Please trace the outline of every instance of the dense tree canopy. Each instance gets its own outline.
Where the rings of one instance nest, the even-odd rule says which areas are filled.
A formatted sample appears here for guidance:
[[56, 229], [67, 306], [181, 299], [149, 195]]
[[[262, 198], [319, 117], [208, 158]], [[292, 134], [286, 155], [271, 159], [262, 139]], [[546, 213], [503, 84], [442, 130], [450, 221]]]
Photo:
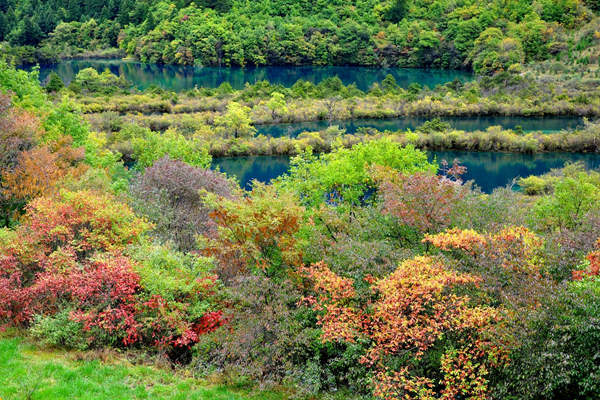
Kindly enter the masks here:
[[[96, 50], [116, 46], [143, 61], [192, 65], [255, 65], [304, 64], [325, 65], [336, 64], [457, 68], [473, 65], [475, 70], [497, 68], [527, 59], [543, 59], [549, 56], [548, 47], [564, 41], [564, 32], [582, 25], [593, 16], [594, 3], [579, 0], [534, 2], [529, 0], [516, 2], [463, 0], [458, 2], [389, 0], [381, 1], [336, 0], [276, 1], [245, 1], [131, 0], [91, 1], [71, 0], [66, 3], [54, 0], [7, 0], [0, 8], [0, 41], [6, 40], [15, 46], [37, 46], [43, 49], [38, 57], [50, 57], [54, 54], [71, 54], [72, 49]], [[486, 49], [485, 54], [478, 56], [482, 49], [470, 54], [474, 46]]]

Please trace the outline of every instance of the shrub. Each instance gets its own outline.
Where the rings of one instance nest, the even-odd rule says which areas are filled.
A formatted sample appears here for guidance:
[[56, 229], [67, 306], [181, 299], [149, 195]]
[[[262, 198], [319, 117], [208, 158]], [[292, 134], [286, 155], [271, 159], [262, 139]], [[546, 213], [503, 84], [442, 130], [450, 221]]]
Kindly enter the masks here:
[[116, 91], [128, 88], [132, 85], [122, 77], [119, 77], [113, 74], [107, 69], [100, 74], [93, 68], [85, 68], [78, 72], [73, 81], [69, 86], [69, 89], [77, 93], [84, 92], [89, 93], [114, 94]]
[[389, 167], [403, 173], [410, 174], [420, 171], [436, 172], [436, 166], [428, 162], [426, 154], [409, 146], [403, 147], [389, 140], [382, 139], [354, 145], [350, 150], [341, 148], [317, 158], [309, 152], [292, 159], [289, 173], [278, 180], [276, 184], [280, 188], [294, 192], [305, 205], [313, 206], [326, 202], [336, 204], [340, 203], [356, 205], [365, 200], [365, 196], [376, 188], [375, 182], [369, 176], [368, 167], [374, 165]]
[[196, 167], [209, 168], [211, 161], [211, 157], [208, 153], [207, 147], [198, 139], [188, 139], [173, 130], [168, 130], [164, 133], [154, 132], [144, 128], [142, 136], [136, 136], [131, 139], [133, 150], [133, 156], [136, 161], [136, 168], [141, 170], [153, 165], [155, 161], [167, 156], [175, 160], [179, 160]]
[[56, 72], [51, 72], [48, 77], [47, 79], [47, 83], [45, 87], [46, 92], [50, 93], [54, 93], [58, 92], [62, 89], [64, 88], [64, 83], [61, 78], [60, 78]]
[[70, 147], [72, 140], [70, 136], [65, 136], [59, 141], [25, 151], [19, 154], [17, 162], [13, 170], [2, 172], [2, 193], [4, 197], [10, 200], [23, 202], [36, 197], [52, 193], [58, 189], [57, 184], [67, 177], [76, 178], [82, 175], [88, 167], [82, 163], [85, 151], [81, 148], [77, 149]]
[[600, 200], [600, 186], [598, 181], [592, 176], [582, 172], [573, 177], [565, 177], [555, 184], [554, 194], [545, 196], [538, 201], [532, 211], [533, 223], [545, 230], [562, 229], [571, 229], [579, 225], [586, 214], [596, 206]]
[[523, 337], [519, 339], [521, 345], [511, 356], [511, 363], [501, 376], [497, 378], [498, 384], [495, 390], [495, 398], [542, 399], [587, 399], [596, 397], [600, 390], [599, 380], [600, 368], [597, 357], [597, 350], [600, 345], [600, 285], [597, 279], [592, 278], [577, 282], [571, 283], [559, 288], [553, 295], [543, 299], [541, 306], [522, 316], [528, 329]]
[[85, 350], [90, 346], [84, 332], [82, 324], [71, 319], [71, 314], [72, 310], [67, 308], [53, 315], [35, 315], [30, 331], [33, 337], [48, 345], [70, 349]]
[[259, 275], [245, 275], [233, 278], [229, 284], [231, 318], [229, 322], [230, 330], [220, 330], [204, 336], [194, 348], [196, 359], [194, 367], [203, 374], [218, 372], [232, 379], [244, 377], [269, 385], [281, 383], [291, 383], [302, 394], [316, 395], [320, 392], [350, 388], [354, 394], [364, 394], [367, 388], [368, 374], [366, 368], [358, 362], [363, 352], [360, 346], [320, 342], [313, 311], [298, 304], [302, 294], [295, 283], [285, 279], [279, 281]]
[[359, 360], [374, 373], [372, 387], [374, 396], [383, 399], [428, 399], [440, 396], [450, 399], [458, 399], [466, 396], [476, 399], [486, 399], [489, 391], [487, 379], [491, 369], [503, 364], [504, 350], [491, 341], [488, 335], [500, 320], [498, 310], [485, 306], [472, 306], [468, 296], [452, 293], [453, 288], [478, 283], [479, 279], [471, 275], [454, 272], [437, 260], [427, 257], [416, 257], [402, 263], [392, 274], [377, 280], [371, 279], [372, 296], [366, 303], [357, 298], [353, 280], [341, 277], [331, 271], [325, 263], [318, 263], [302, 269], [303, 275], [310, 279], [316, 296], [305, 299], [319, 312], [318, 321], [322, 328], [323, 342], [365, 343], [367, 353]]
[[[65, 341], [54, 332], [56, 326], [65, 323], [63, 314], [69, 309], [69, 320], [79, 323], [89, 344], [94, 345], [110, 344], [116, 346], [147, 345], [163, 350], [176, 348], [183, 349], [196, 342], [199, 336], [217, 328], [225, 322], [220, 312], [209, 306], [217, 279], [192, 263], [181, 260], [179, 274], [173, 277], [176, 281], [167, 290], [148, 282], [148, 275], [155, 277], [164, 273], [173, 273], [151, 252], [141, 261], [148, 266], [142, 279], [135, 261], [122, 254], [132, 245], [138, 244], [149, 227], [145, 221], [136, 217], [130, 209], [109, 195], [88, 191], [72, 192], [62, 191], [56, 198], [40, 197], [29, 204], [22, 224], [14, 231], [5, 231], [0, 237], [0, 295], [4, 301], [0, 304], [0, 320], [14, 325], [29, 326], [37, 317], [39, 332], [53, 334], [48, 340]], [[181, 258], [177, 254], [168, 259], [168, 263]], [[182, 270], [187, 266], [193, 266], [187, 274]], [[68, 324], [67, 328], [74, 329], [74, 325]]]
[[[392, 173], [379, 169], [374, 172], [380, 175], [380, 182], [379, 191], [382, 201], [382, 213], [394, 216], [400, 224], [406, 225], [421, 233], [427, 233], [438, 232], [449, 226], [457, 210], [456, 206], [462, 201], [469, 191], [469, 186], [464, 186], [461, 181], [453, 180], [448, 177], [418, 172], [412, 174]], [[464, 168], [455, 165], [452, 172], [459, 175], [464, 172]]]
[[19, 154], [30, 149], [34, 146], [42, 130], [39, 120], [32, 113], [21, 110], [13, 106], [10, 95], [0, 94], [0, 171], [5, 171], [10, 170], [16, 165]]
[[418, 249], [408, 245], [406, 240], [407, 232], [390, 218], [382, 215], [377, 206], [369, 206], [342, 211], [323, 206], [314, 211], [310, 216], [311, 223], [303, 225], [299, 236], [305, 263], [313, 263], [323, 260], [333, 271], [341, 276], [353, 278], [358, 283], [364, 282], [364, 278], [370, 275], [378, 278], [387, 275], [397, 267], [399, 261], [412, 256]]
[[196, 236], [200, 234], [210, 237], [214, 237], [216, 233], [216, 225], [209, 215], [210, 210], [204, 202], [202, 191], [214, 193], [225, 198], [231, 198], [234, 186], [223, 174], [207, 169], [192, 166], [180, 161], [171, 159], [165, 156], [146, 169], [140, 178], [132, 186], [135, 207], [150, 219], [154, 224], [154, 234], [162, 241], [172, 241], [181, 251], [189, 251], [196, 248]]
[[552, 283], [546, 275], [542, 255], [543, 239], [526, 228], [509, 226], [496, 233], [482, 234], [470, 229], [464, 230], [454, 228], [435, 235], [425, 235], [424, 241], [446, 252], [448, 256], [452, 257], [452, 263], [457, 268], [477, 275], [483, 278], [481, 286], [495, 303], [499, 303], [512, 310], [521, 310], [535, 305], [539, 298], [549, 291], [553, 289]]
[[204, 243], [204, 253], [216, 257], [219, 262], [219, 274], [222, 279], [228, 279], [238, 274], [256, 270], [263, 271], [271, 276], [285, 273], [287, 267], [298, 265], [302, 259], [297, 247], [297, 237], [304, 210], [289, 193], [277, 193], [272, 186], [266, 186], [255, 181], [251, 193], [240, 201], [240, 196], [229, 199], [213, 195], [208, 196], [207, 200], [212, 208], [211, 214], [218, 226], [218, 236]]

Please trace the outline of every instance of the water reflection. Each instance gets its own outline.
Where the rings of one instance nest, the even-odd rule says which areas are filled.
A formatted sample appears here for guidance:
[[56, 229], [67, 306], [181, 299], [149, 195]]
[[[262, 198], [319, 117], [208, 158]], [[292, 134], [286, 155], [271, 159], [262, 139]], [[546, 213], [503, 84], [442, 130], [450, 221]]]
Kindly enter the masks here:
[[71, 60], [40, 67], [40, 78], [42, 82], [53, 70], [68, 84], [81, 69], [92, 67], [101, 72], [107, 68], [114, 74], [124, 77], [141, 90], [155, 84], [166, 89], [178, 91], [200, 87], [214, 88], [228, 81], [234, 89], [242, 89], [245, 84], [265, 80], [275, 84], [281, 84], [287, 87], [291, 86], [300, 79], [316, 83], [330, 77], [338, 76], [345, 85], [355, 83], [359, 89], [366, 90], [376, 82], [381, 82], [387, 74], [393, 75], [400, 86], [405, 87], [414, 82], [431, 87], [458, 79], [463, 81], [471, 79], [472, 75], [464, 71], [412, 69], [400, 68], [379, 68], [348, 66], [269, 66], [241, 68], [237, 67], [201, 67], [149, 64], [131, 61], [117, 60]]

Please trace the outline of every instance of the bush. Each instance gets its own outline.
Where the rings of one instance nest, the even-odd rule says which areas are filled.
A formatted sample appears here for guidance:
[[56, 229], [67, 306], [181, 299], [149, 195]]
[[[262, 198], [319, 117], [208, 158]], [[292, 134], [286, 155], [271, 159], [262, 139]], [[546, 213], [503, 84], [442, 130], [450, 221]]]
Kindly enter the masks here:
[[196, 359], [194, 367], [203, 374], [218, 372], [233, 379], [243, 376], [267, 385], [285, 382], [295, 385], [300, 393], [315, 395], [320, 392], [350, 388], [354, 394], [365, 393], [368, 379], [366, 370], [358, 361], [363, 352], [359, 346], [321, 343], [313, 312], [305, 307], [298, 307], [302, 294], [294, 283], [286, 280], [277, 282], [264, 276], [248, 275], [235, 277], [230, 284], [231, 317], [230, 324], [231, 330], [222, 330], [203, 336], [194, 348]]
[[216, 225], [209, 215], [210, 210], [204, 203], [202, 191], [206, 191], [227, 198], [231, 198], [234, 187], [234, 183], [226, 178], [223, 174], [211, 170], [189, 165], [181, 161], [173, 160], [165, 156], [154, 163], [151, 167], [147, 168], [141, 176], [132, 186], [135, 208], [148, 217], [155, 225], [153, 232], [161, 241], [172, 241], [179, 250], [188, 251], [196, 248], [196, 236], [201, 234], [213, 238], [217, 232]]
[[88, 340], [83, 330], [82, 324], [71, 319], [70, 315], [72, 311], [71, 309], [65, 309], [53, 315], [35, 315], [30, 331], [33, 337], [48, 345], [70, 349], [83, 350], [88, 349], [89, 345]]
[[253, 271], [262, 271], [271, 276], [286, 276], [289, 267], [297, 266], [301, 261], [301, 255], [297, 247], [297, 234], [301, 226], [304, 210], [289, 193], [277, 193], [272, 185], [266, 186], [255, 181], [251, 193], [244, 199], [240, 201], [241, 195], [230, 199], [212, 195], [207, 196], [208, 203], [213, 210], [211, 214], [218, 226], [218, 235], [205, 241], [203, 248], [205, 254], [216, 257], [219, 267], [218, 271], [221, 278], [227, 280], [239, 274], [247, 274]]
[[528, 329], [519, 347], [511, 356], [512, 362], [500, 378], [496, 390], [495, 398], [536, 399], [586, 399], [595, 398], [600, 391], [600, 365], [598, 361], [598, 349], [600, 345], [600, 280], [591, 278], [580, 282], [570, 283], [558, 289], [555, 294], [543, 300], [541, 307], [523, 316]]
[[[135, 216], [129, 208], [109, 195], [88, 191], [72, 192], [63, 191], [55, 198], [39, 198], [30, 203], [22, 224], [14, 231], [4, 231], [0, 237], [0, 297], [4, 300], [0, 305], [0, 320], [13, 325], [29, 326], [37, 315], [38, 321], [49, 318], [37, 328], [54, 336], [49, 339], [59, 342], [65, 339], [57, 336], [53, 328], [64, 322], [64, 318], [57, 315], [70, 309], [69, 320], [80, 324], [87, 340], [94, 345], [108, 344], [118, 346], [144, 345], [162, 350], [183, 349], [196, 342], [199, 336], [217, 328], [225, 322], [220, 311], [212, 311], [210, 299], [216, 284], [216, 277], [196, 268], [186, 275], [182, 268], [190, 263], [182, 260], [176, 286], [177, 295], [169, 296], [168, 292], [150, 284], [137, 273], [136, 261], [124, 255], [129, 246], [139, 244], [149, 225], [143, 220]], [[154, 278], [167, 270], [157, 257], [147, 256], [148, 272]], [[174, 255], [169, 262], [179, 257]]]
[[301, 202], [310, 206], [315, 206], [322, 203], [356, 205], [366, 200], [365, 196], [376, 189], [375, 181], [369, 177], [368, 166], [377, 165], [389, 167], [397, 171], [409, 174], [420, 171], [436, 172], [437, 166], [428, 162], [426, 154], [409, 146], [403, 148], [390, 140], [382, 139], [354, 145], [351, 149], [340, 148], [328, 154], [324, 154], [317, 158], [309, 152], [292, 159], [289, 173], [278, 179], [276, 186], [282, 189], [292, 191], [300, 198]]
[[545, 196], [537, 202], [532, 211], [532, 223], [543, 229], [551, 231], [555, 229], [572, 229], [579, 225], [586, 214], [596, 206], [600, 200], [600, 184], [598, 177], [581, 172], [574, 177], [566, 177], [557, 182], [552, 195]]
[[62, 89], [64, 88], [64, 83], [61, 78], [60, 78], [56, 72], [51, 72], [47, 79], [47, 83], [45, 87], [46, 92], [50, 93], [54, 93], [58, 92]]
[[206, 145], [200, 139], [188, 139], [173, 130], [168, 130], [164, 133], [154, 132], [147, 129], [143, 129], [141, 135], [132, 137], [131, 141], [133, 148], [133, 156], [136, 162], [136, 168], [140, 170], [152, 166], [154, 162], [168, 155], [171, 159], [183, 161], [193, 166], [205, 168], [209, 168], [212, 159], [208, 152]]
[[100, 74], [93, 68], [85, 68], [78, 72], [73, 81], [69, 86], [70, 90], [76, 93], [98, 93], [108, 95], [113, 94], [119, 90], [123, 90], [128, 88], [132, 85], [122, 77], [118, 77], [113, 74], [107, 69]]
[[503, 364], [503, 348], [488, 336], [501, 319], [496, 309], [482, 305], [473, 305], [471, 299], [455, 292], [461, 287], [479, 283], [480, 279], [474, 276], [455, 272], [439, 261], [428, 257], [416, 257], [401, 263], [395, 271], [380, 279], [368, 279], [372, 289], [365, 300], [356, 294], [355, 281], [335, 274], [322, 262], [300, 269], [301, 274], [310, 280], [314, 296], [305, 299], [318, 313], [318, 322], [322, 327], [322, 338], [325, 343], [362, 343], [365, 352], [359, 361], [374, 373], [371, 385], [374, 397], [384, 399], [435, 398], [441, 395], [456, 398], [463, 396], [474, 398], [485, 398], [488, 392], [487, 378], [491, 370]]

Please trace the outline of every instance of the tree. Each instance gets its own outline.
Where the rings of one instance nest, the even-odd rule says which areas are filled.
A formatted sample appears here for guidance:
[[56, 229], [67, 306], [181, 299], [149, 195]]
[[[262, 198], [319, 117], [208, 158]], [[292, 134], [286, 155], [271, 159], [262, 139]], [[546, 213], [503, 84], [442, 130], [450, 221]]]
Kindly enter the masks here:
[[[382, 213], [395, 216], [399, 223], [412, 227], [421, 233], [427, 233], [438, 232], [449, 226], [452, 220], [456, 205], [467, 195], [469, 188], [460, 181], [451, 180], [449, 177], [419, 172], [410, 175], [394, 172], [390, 173], [381, 168], [374, 170], [375, 175], [379, 175], [380, 182], [379, 190], [382, 200]], [[464, 167], [454, 166], [455, 172], [461, 175], [464, 171]]]
[[274, 121], [276, 120], [288, 112], [287, 106], [285, 101], [285, 97], [282, 93], [278, 92], [273, 92], [270, 99], [266, 104], [267, 108], [271, 111], [271, 116]]
[[590, 210], [597, 206], [600, 199], [600, 182], [596, 181], [593, 175], [589, 175], [583, 171], [572, 177], [566, 177], [555, 184], [554, 191], [552, 195], [545, 196], [538, 200], [533, 209], [532, 214], [535, 223], [539, 225], [542, 229], [550, 230], [557, 229], [571, 229], [579, 225], [581, 221]]
[[514, 38], [505, 37], [501, 30], [497, 28], [488, 28], [479, 35], [475, 42], [468, 59], [472, 64], [474, 71], [480, 74], [486, 75], [490, 75], [500, 71], [507, 71], [508, 67], [514, 64], [522, 64], [524, 61], [524, 53], [520, 41]]
[[34, 46], [38, 44], [43, 39], [43, 34], [38, 24], [30, 17], [26, 17], [18, 23], [17, 27], [8, 35], [10, 43], [16, 45], [27, 45]]
[[233, 138], [252, 136], [256, 133], [256, 128], [252, 124], [252, 120], [249, 115], [251, 111], [249, 107], [243, 106], [236, 102], [230, 102], [227, 106], [227, 112], [223, 115], [215, 118], [215, 125], [223, 129], [227, 135], [233, 132]]
[[46, 85], [45, 90], [49, 93], [55, 93], [61, 90], [64, 86], [64, 84], [62, 80], [57, 73], [53, 71], [48, 77], [48, 82]]
[[393, 23], [397, 23], [401, 21], [406, 16], [408, 9], [408, 0], [392, 0], [391, 4], [385, 13], [385, 19]]
[[296, 193], [303, 203], [310, 206], [316, 206], [325, 202], [331, 204], [357, 205], [367, 200], [366, 196], [376, 189], [376, 183], [369, 174], [369, 166], [377, 165], [386, 166], [399, 172], [410, 174], [420, 171], [436, 172], [437, 168], [434, 164], [428, 163], [426, 154], [409, 146], [405, 147], [386, 139], [382, 139], [356, 144], [350, 149], [340, 148], [316, 158], [312, 153], [302, 154], [292, 160], [289, 173], [279, 178], [276, 184], [283, 189]]

